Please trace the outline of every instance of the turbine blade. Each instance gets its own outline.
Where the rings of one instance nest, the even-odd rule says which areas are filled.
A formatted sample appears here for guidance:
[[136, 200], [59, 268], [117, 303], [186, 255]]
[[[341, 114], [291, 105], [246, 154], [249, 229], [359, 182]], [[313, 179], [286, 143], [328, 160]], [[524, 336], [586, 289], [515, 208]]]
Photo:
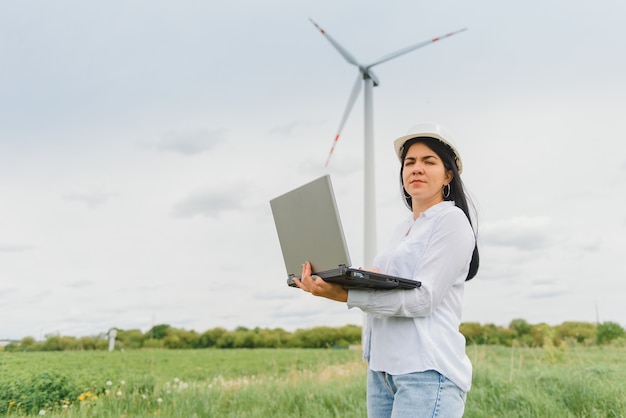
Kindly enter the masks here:
[[324, 29], [323, 29], [315, 22], [310, 18], [309, 19], [311, 22], [328, 40], [348, 62], [359, 67], [360, 65], [358, 62], [349, 52], [338, 43], [329, 35], [328, 35]]
[[327, 167], [330, 159], [334, 151], [336, 145], [339, 139], [341, 133], [345, 125], [353, 107], [360, 93], [362, 86], [361, 74], [360, 71], [353, 86], [349, 99], [338, 129], [328, 156], [325, 165]]
[[381, 58], [375, 62], [368, 65], [365, 67], [368, 69], [374, 66], [390, 60], [397, 57], [441, 40], [462, 32], [468, 29], [464, 28], [459, 30], [445, 34], [445, 35], [433, 38], [429, 40], [418, 43], [407, 47], [387, 55]]

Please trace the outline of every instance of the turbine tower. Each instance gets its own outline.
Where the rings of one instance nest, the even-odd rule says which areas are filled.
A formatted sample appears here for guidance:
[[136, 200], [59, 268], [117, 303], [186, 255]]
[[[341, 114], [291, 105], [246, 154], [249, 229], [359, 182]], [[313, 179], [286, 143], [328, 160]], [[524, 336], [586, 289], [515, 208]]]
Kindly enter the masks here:
[[309, 19], [313, 24], [326, 38], [344, 58], [347, 62], [357, 67], [359, 72], [353, 87], [345, 110], [325, 164], [327, 167], [344, 126], [360, 93], [362, 86], [364, 86], [364, 239], [363, 268], [370, 268], [376, 253], [376, 220], [375, 187], [374, 147], [373, 132], [373, 103], [372, 88], [379, 85], [378, 79], [372, 71], [372, 67], [446, 38], [466, 30], [465, 28], [409, 46], [389, 54], [367, 65], [360, 64], [352, 55], [329, 35], [316, 23], [311, 19]]

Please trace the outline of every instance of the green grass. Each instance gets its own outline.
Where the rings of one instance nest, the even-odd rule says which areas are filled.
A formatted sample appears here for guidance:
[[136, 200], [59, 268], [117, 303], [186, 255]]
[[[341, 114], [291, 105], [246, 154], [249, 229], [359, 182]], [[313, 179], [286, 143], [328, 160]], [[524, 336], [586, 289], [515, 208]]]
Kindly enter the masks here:
[[0, 353], [0, 413], [36, 415], [42, 409], [46, 411], [46, 416], [146, 417], [150, 416], [249, 417], [285, 416], [290, 417], [320, 416], [363, 416], [365, 385], [364, 378], [365, 368], [358, 351], [340, 350], [289, 349], [227, 350], [150, 350], [115, 352]]
[[468, 352], [474, 365], [473, 387], [469, 395], [465, 417], [512, 417], [626, 417], [626, 352], [625, 348], [581, 347], [567, 347], [544, 349], [523, 349], [494, 346], [486, 347], [469, 347]]
[[[37, 416], [42, 409], [48, 417], [365, 417], [365, 364], [360, 359], [360, 351], [288, 349], [208, 350], [150, 350], [115, 352], [0, 353], [0, 416]], [[468, 397], [465, 417], [626, 417], [626, 349], [617, 347], [526, 349], [491, 346], [467, 347], [474, 366], [473, 388]]]

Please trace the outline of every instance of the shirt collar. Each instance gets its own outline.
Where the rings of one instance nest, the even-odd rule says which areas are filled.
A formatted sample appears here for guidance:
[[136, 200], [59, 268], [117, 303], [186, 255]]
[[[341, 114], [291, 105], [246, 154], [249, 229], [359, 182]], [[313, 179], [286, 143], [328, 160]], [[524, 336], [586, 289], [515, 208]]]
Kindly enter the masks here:
[[[426, 219], [431, 218], [435, 216], [445, 209], [455, 205], [455, 201], [443, 201], [439, 203], [432, 206], [425, 211], [420, 213], [417, 219], [422, 218], [420, 217], [428, 218]], [[412, 214], [411, 217], [412, 219]]]

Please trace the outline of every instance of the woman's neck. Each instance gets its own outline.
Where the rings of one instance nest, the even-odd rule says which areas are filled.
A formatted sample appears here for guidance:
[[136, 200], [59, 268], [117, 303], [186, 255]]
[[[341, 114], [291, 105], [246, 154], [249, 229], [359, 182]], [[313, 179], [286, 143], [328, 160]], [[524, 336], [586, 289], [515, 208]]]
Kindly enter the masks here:
[[420, 215], [422, 213], [426, 211], [432, 207], [444, 201], [443, 197], [438, 197], [437, 199], [421, 202], [416, 202], [414, 199], [412, 202], [413, 215], [413, 219], [416, 220]]

